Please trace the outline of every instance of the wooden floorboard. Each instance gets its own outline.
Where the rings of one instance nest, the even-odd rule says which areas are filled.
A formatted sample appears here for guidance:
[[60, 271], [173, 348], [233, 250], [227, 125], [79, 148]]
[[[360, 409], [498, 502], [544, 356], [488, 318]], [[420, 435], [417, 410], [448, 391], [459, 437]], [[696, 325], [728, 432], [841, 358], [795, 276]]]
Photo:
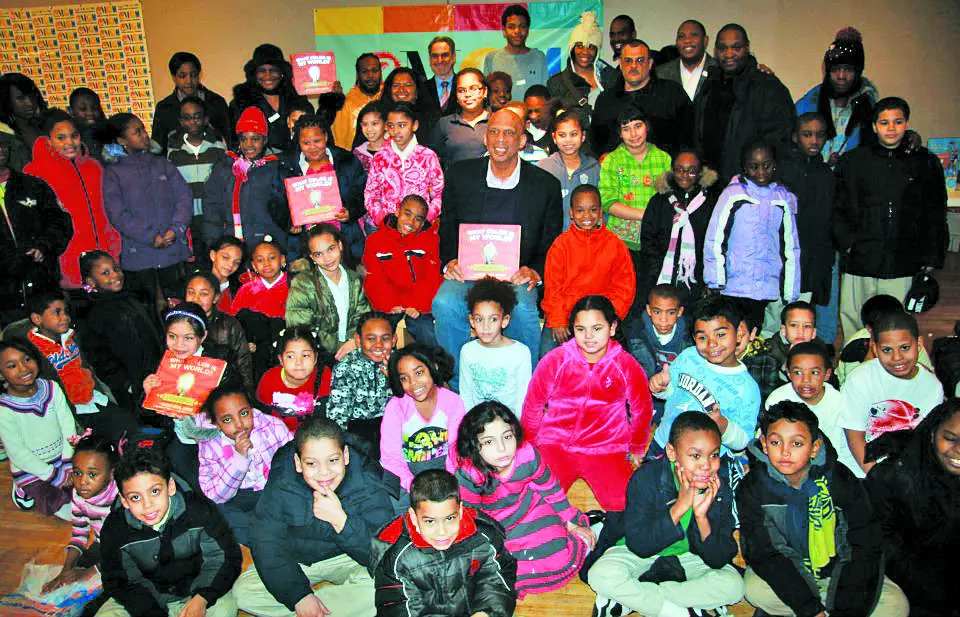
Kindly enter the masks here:
[[[38, 563], [61, 563], [63, 556], [63, 548], [70, 536], [70, 524], [34, 513], [18, 511], [9, 497], [11, 490], [11, 477], [7, 464], [0, 464], [0, 593], [8, 593], [18, 585], [22, 565], [32, 560]], [[934, 309], [920, 316], [921, 328], [928, 350], [935, 338], [952, 334], [954, 324], [960, 316], [960, 256], [953, 252], [948, 255], [946, 268], [938, 275], [941, 295], [940, 301]], [[516, 615], [520, 617], [589, 617], [593, 601], [593, 594], [585, 584], [576, 579], [564, 588], [547, 594], [529, 596], [518, 604]], [[577, 481], [570, 491], [570, 502], [584, 510], [596, 508], [596, 502], [583, 481]], [[743, 602], [731, 608], [731, 614], [739, 617], [752, 615], [753, 609]], [[249, 553], [245, 550], [245, 564], [249, 563]]]

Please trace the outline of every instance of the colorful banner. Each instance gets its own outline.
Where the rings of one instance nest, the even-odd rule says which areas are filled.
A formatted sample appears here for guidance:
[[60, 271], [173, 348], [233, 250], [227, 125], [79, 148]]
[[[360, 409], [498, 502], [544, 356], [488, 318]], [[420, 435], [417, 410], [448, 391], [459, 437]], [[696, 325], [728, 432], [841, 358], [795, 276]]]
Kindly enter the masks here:
[[927, 148], [940, 158], [944, 170], [945, 180], [948, 196], [948, 206], [952, 208], [960, 208], [960, 137], [951, 138], [928, 138]]
[[67, 108], [70, 91], [81, 86], [91, 88], [100, 95], [105, 113], [109, 115], [123, 111], [131, 111], [142, 119], [146, 126], [151, 127], [154, 101], [141, 4], [138, 0], [118, 2], [27, 8], [0, 9], [0, 73], [21, 72], [35, 81], [51, 107]]
[[[333, 50], [338, 60], [337, 75], [345, 91], [351, 88], [356, 78], [354, 60], [363, 53], [372, 52], [380, 57], [385, 76], [397, 66], [423, 67], [427, 77], [433, 76], [429, 68], [427, 45], [434, 36], [447, 35], [453, 39], [457, 48], [457, 69], [468, 67], [482, 68], [484, 57], [488, 52], [505, 46], [501, 25], [501, 14], [508, 5], [500, 3], [478, 4], [326, 8], [314, 10], [314, 26], [317, 50]], [[547, 56], [548, 72], [552, 75], [566, 66], [570, 33], [579, 22], [581, 13], [588, 10], [595, 12], [598, 23], [604, 24], [601, 0], [573, 0], [565, 2], [532, 3], [525, 5], [531, 16], [531, 28], [527, 42], [528, 47], [540, 49]], [[514, 97], [523, 96], [515, 91]]]

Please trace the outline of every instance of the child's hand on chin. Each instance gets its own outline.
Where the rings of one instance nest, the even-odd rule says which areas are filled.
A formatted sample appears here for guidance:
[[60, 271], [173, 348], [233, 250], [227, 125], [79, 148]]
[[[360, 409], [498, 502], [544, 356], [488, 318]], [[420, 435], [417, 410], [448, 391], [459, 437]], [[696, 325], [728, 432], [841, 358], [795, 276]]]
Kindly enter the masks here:
[[295, 608], [296, 617], [324, 617], [331, 614], [330, 610], [326, 608], [317, 596], [312, 593], [306, 596], [296, 603]]
[[313, 492], [313, 513], [316, 518], [330, 524], [338, 534], [342, 530], [346, 522], [346, 514], [343, 509], [338, 497], [334, 491], [325, 488], [321, 488]]
[[234, 446], [238, 453], [245, 457], [247, 456], [252, 444], [249, 431], [245, 431], [238, 434], [236, 437]]

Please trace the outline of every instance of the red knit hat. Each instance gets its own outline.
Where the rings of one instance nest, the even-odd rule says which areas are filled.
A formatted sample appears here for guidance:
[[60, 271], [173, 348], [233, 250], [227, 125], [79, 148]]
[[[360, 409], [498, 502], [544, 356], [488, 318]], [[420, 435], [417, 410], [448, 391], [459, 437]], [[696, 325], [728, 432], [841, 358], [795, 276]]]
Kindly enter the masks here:
[[238, 121], [235, 129], [237, 134], [246, 133], [253, 133], [268, 136], [268, 128], [266, 119], [262, 111], [254, 106], [245, 108]]

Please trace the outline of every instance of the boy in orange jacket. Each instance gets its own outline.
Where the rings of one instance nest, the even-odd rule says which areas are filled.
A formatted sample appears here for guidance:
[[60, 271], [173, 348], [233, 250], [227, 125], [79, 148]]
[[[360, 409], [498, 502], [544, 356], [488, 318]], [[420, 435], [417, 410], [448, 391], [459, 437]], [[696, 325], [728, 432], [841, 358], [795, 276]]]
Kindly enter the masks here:
[[569, 313], [575, 303], [584, 296], [598, 294], [608, 297], [612, 302], [620, 319], [625, 319], [634, 299], [636, 284], [635, 272], [628, 248], [621, 239], [603, 225], [600, 191], [591, 184], [582, 184], [572, 190], [570, 205], [571, 226], [554, 241], [547, 254], [545, 267], [543, 309], [546, 317], [541, 342], [540, 357], [569, 339], [571, 335], [568, 326]]

